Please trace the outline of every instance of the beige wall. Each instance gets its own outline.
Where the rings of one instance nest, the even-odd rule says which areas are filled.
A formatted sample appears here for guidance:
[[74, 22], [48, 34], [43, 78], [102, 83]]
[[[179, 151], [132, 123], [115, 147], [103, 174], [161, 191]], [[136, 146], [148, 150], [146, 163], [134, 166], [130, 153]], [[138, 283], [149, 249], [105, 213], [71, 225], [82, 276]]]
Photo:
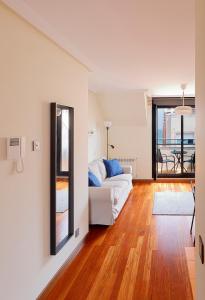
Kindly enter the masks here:
[[88, 160], [89, 162], [98, 158], [102, 157], [106, 155], [106, 131], [104, 125], [104, 118], [103, 113], [101, 107], [99, 103], [98, 96], [97, 94], [90, 91], [89, 90], [88, 97], [88, 131], [93, 131], [94, 129], [94, 134], [88, 134]]
[[118, 158], [136, 158], [136, 173], [133, 177], [140, 179], [152, 179], [152, 162], [151, 157], [152, 159], [151, 146], [151, 132], [147, 126], [114, 126], [110, 130], [110, 140], [113, 145], [115, 145], [115, 150], [110, 150], [110, 154], [111, 158], [117, 157]]
[[151, 125], [152, 115], [151, 105], [148, 105], [147, 97], [143, 91], [124, 91], [120, 92], [108, 92], [100, 95], [100, 101], [105, 118], [112, 121], [113, 124], [109, 131], [110, 143], [116, 146], [114, 150], [110, 149], [109, 152], [111, 158], [117, 157], [128, 158], [137, 158], [136, 169], [136, 178], [143, 179], [148, 179], [152, 178], [152, 123]]
[[198, 237], [199, 233], [202, 237], [205, 246], [205, 135], [204, 131], [205, 125], [205, 0], [197, 0], [196, 3], [196, 117], [196, 129], [197, 146], [196, 157], [196, 187], [197, 185], [196, 194], [196, 242], [197, 250], [196, 248], [197, 266], [197, 300], [205, 300], [205, 264], [203, 265], [201, 264], [198, 253]]
[[[33, 300], [41, 291], [68, 257], [76, 246], [88, 231], [87, 160], [87, 127], [87, 97], [88, 89], [87, 80], [88, 74], [84, 67], [77, 62], [43, 35], [0, 3], [0, 89], [0, 131], [1, 143], [0, 152], [1, 156], [0, 165], [0, 234], [1, 238], [0, 257], [0, 299], [9, 300]], [[54, 101], [75, 107], [75, 228], [80, 227], [80, 234], [79, 238], [72, 237], [59, 254], [55, 256], [49, 256], [49, 242], [50, 238], [49, 219], [49, 160], [50, 110], [49, 102]], [[25, 170], [23, 174], [13, 173], [11, 162], [5, 160], [2, 151], [3, 138], [13, 135], [20, 136], [26, 136]], [[31, 143], [33, 139], [39, 139], [42, 149], [38, 152], [32, 152]]]

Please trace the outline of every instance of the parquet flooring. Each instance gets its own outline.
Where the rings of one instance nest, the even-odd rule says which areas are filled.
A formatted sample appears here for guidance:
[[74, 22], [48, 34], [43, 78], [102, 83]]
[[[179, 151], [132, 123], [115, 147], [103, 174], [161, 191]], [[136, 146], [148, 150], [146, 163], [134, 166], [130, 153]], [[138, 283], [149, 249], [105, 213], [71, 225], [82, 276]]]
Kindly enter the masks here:
[[90, 231], [83, 247], [79, 253], [68, 266], [64, 269], [62, 274], [48, 287], [40, 298], [42, 300], [49, 299], [62, 300], [60, 299], [73, 300], [132, 300], [193, 300], [188, 269], [187, 265], [185, 247], [192, 247], [192, 243], [189, 231], [191, 218], [184, 216], [152, 216], [153, 196], [155, 191], [163, 191], [167, 190], [178, 191], [191, 191], [190, 183], [142, 183], [136, 184], [119, 217], [113, 226], [91, 226]]

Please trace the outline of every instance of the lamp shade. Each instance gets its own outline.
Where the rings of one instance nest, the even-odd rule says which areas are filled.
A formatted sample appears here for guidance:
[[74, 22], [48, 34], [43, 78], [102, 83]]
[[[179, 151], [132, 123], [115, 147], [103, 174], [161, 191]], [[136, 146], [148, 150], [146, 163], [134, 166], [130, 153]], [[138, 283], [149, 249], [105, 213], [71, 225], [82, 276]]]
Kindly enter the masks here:
[[110, 128], [112, 126], [112, 122], [110, 121], [104, 121], [104, 125], [106, 128]]
[[175, 109], [175, 111], [174, 111], [176, 115], [191, 115], [192, 113], [192, 107], [190, 106], [185, 105], [185, 101], [184, 97], [186, 86], [186, 84], [181, 84], [181, 88], [183, 93], [182, 94], [182, 100], [183, 102], [181, 106], [177, 106]]
[[188, 106], [179, 106], [175, 108], [175, 114], [178, 115], [191, 115], [192, 113], [192, 107]]

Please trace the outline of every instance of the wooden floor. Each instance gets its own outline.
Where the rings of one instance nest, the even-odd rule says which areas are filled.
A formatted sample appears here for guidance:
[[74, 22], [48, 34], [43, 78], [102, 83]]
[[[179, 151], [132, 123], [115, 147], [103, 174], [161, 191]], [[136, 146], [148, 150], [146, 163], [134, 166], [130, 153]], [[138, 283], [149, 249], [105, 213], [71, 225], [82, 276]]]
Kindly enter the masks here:
[[196, 275], [195, 266], [195, 248], [193, 247], [188, 247], [186, 248], [185, 249], [187, 262], [189, 277], [191, 283], [192, 291], [194, 299], [195, 299], [196, 291], [196, 286], [195, 279]]
[[155, 191], [173, 190], [174, 191], [191, 191], [190, 184], [186, 183], [139, 183], [136, 184], [117, 221], [114, 225], [109, 227], [103, 226], [91, 226], [89, 234], [83, 247], [79, 253], [69, 266], [65, 268], [61, 276], [53, 283], [50, 286], [40, 298], [41, 300], [45, 299], [90, 300], [105, 300], [110, 299], [127, 300], [131, 299], [142, 300], [150, 299], [163, 300], [184, 300], [193, 299], [186, 260], [185, 247], [192, 247], [192, 243], [189, 231], [191, 218], [184, 216], [152, 216], [153, 196]]

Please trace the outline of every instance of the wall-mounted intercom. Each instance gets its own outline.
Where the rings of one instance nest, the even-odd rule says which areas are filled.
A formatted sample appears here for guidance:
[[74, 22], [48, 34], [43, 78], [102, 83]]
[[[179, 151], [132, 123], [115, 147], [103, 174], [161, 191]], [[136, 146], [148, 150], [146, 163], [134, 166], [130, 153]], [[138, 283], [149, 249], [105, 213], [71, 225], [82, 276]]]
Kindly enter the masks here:
[[24, 168], [23, 157], [24, 159], [25, 153], [25, 137], [10, 137], [8, 138], [7, 139], [7, 160], [11, 160], [15, 162], [16, 170], [19, 173], [23, 172]]

